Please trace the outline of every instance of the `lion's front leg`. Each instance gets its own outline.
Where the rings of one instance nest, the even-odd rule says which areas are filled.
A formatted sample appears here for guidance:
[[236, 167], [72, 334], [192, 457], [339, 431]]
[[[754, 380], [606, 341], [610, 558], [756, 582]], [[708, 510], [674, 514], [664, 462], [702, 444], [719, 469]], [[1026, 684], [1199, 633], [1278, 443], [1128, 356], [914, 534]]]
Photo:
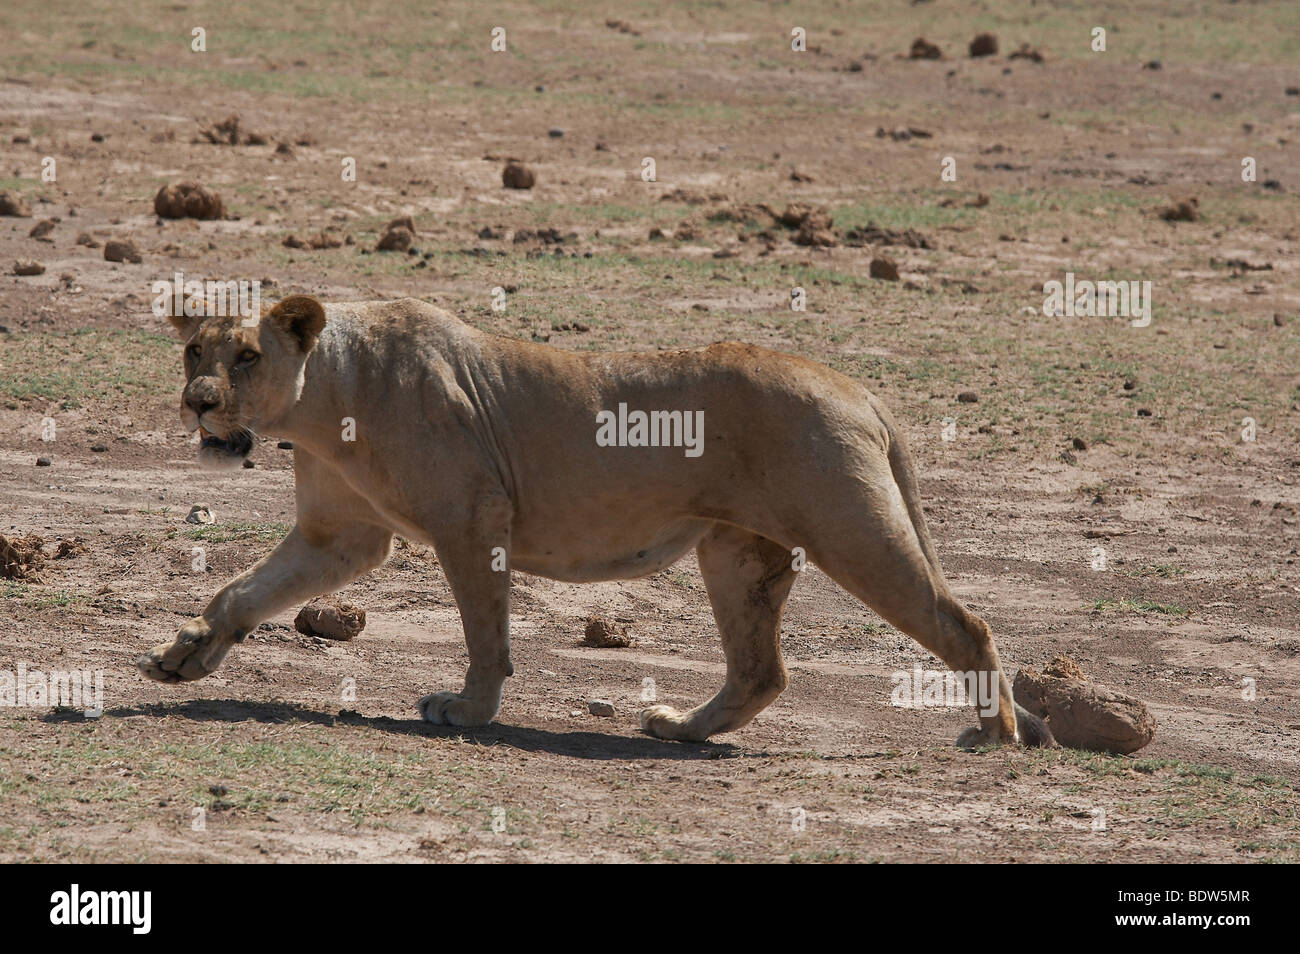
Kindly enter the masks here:
[[392, 536], [388, 530], [369, 524], [352, 524], [329, 532], [305, 531], [300, 523], [259, 563], [227, 584], [211, 601], [200, 616], [182, 625], [174, 642], [158, 645], [137, 659], [137, 667], [150, 679], [163, 682], [195, 681], [216, 670], [231, 647], [264, 620], [307, 599], [333, 591], [382, 563], [389, 553]]

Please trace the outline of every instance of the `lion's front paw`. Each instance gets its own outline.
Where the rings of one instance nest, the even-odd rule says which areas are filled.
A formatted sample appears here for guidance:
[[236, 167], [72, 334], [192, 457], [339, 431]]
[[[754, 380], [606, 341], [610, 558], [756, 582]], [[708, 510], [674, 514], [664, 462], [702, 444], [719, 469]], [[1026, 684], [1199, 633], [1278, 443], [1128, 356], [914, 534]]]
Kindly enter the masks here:
[[680, 741], [703, 742], [707, 737], [707, 732], [703, 732], [680, 712], [672, 707], [664, 704], [657, 704], [640, 711], [640, 723], [642, 730], [648, 734], [661, 739]]
[[147, 677], [156, 681], [172, 683], [200, 679], [216, 670], [231, 646], [237, 641], [238, 634], [221, 635], [202, 617], [188, 621], [181, 627], [174, 642], [157, 645], [137, 659], [137, 668]]
[[485, 726], [495, 718], [499, 704], [485, 703], [480, 700], [449, 691], [442, 691], [425, 696], [419, 702], [419, 710], [423, 719], [435, 725], [445, 725], [463, 727]]

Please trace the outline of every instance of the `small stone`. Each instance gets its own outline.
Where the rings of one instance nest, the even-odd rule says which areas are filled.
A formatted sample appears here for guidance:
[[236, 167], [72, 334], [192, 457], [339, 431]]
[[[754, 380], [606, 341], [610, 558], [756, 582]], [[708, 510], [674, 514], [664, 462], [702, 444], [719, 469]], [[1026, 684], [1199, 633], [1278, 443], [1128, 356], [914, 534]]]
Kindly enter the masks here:
[[45, 273], [45, 266], [34, 260], [15, 260], [13, 268], [13, 274], [19, 276], [35, 276]]
[[36, 467], [47, 467], [52, 465], [52, 460], [48, 457], [39, 457], [36, 461]]
[[589, 701], [588, 706], [589, 711], [593, 716], [604, 717], [613, 717], [615, 713], [615, 709], [611, 701], [595, 699]]
[[584, 644], [600, 648], [625, 648], [631, 645], [632, 641], [628, 635], [625, 627], [616, 626], [611, 620], [600, 616], [592, 616], [587, 619], [584, 634]]
[[976, 391], [962, 391], [957, 396], [957, 400], [961, 403], [977, 403], [979, 399]]
[[502, 178], [504, 187], [519, 190], [531, 189], [535, 183], [535, 175], [531, 169], [521, 163], [512, 160], [508, 162], [503, 171]]
[[206, 525], [214, 524], [215, 519], [209, 508], [205, 506], [194, 505], [186, 518], [186, 522], [191, 524]]
[[168, 219], [193, 218], [203, 220], [221, 219], [224, 215], [224, 205], [218, 193], [194, 181], [186, 181], [163, 186], [155, 196], [154, 206], [156, 215]]
[[120, 240], [114, 239], [106, 242], [104, 246], [104, 257], [106, 261], [115, 262], [127, 261], [138, 264], [142, 262], [142, 256], [138, 248], [132, 240]]
[[1151, 417], [1153, 412], [1149, 409], [1144, 407], [1137, 410], [1137, 417]]
[[1081, 451], [1085, 451], [1088, 449], [1088, 445], [1084, 439], [1075, 436], [1072, 440], [1072, 445], [1075, 450]]
[[91, 451], [95, 453], [103, 453], [108, 451], [108, 445], [101, 443], [97, 443], [91, 446]]
[[344, 641], [352, 640], [365, 628], [366, 614], [364, 610], [352, 604], [330, 600], [314, 600], [301, 609], [294, 622], [295, 629], [303, 634], [320, 638]]
[[48, 239], [49, 234], [54, 231], [56, 224], [54, 220], [45, 218], [32, 227], [28, 236], [39, 240], [52, 241], [52, 239]]
[[998, 51], [998, 41], [995, 35], [988, 33], [981, 33], [972, 39], [969, 45], [969, 55], [973, 58], [995, 55]]
[[872, 259], [869, 268], [869, 273], [871, 277], [889, 281], [898, 281], [900, 277], [897, 266], [894, 262], [886, 258], [880, 257]]
[[19, 217], [30, 217], [32, 213], [27, 202], [17, 193], [4, 190], [0, 190], [0, 216]]
[[99, 248], [101, 244], [87, 232], [80, 232], [75, 240], [77, 245], [92, 248]]
[[277, 448], [283, 450], [293, 450], [294, 446], [292, 442], [288, 441], [279, 441], [277, 444]]
[[553, 127], [548, 130], [548, 136], [551, 138], [558, 139], [564, 137], [564, 130], [557, 127]]
[[412, 231], [403, 226], [390, 226], [376, 246], [376, 251], [394, 251], [403, 252], [409, 249], [414, 239]]
[[917, 38], [913, 43], [910, 49], [909, 58], [914, 59], [931, 59], [936, 60], [942, 58], [942, 50], [936, 45], [929, 42], [923, 38]]

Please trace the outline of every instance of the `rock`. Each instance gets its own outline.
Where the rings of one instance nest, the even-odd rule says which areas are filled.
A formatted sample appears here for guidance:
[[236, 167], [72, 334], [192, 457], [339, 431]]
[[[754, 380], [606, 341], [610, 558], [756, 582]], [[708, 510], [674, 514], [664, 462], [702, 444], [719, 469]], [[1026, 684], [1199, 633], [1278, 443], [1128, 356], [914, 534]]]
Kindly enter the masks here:
[[981, 33], [974, 37], [969, 45], [969, 55], [973, 58], [995, 55], [998, 51], [998, 41], [995, 35], [988, 33]]
[[99, 248], [101, 244], [87, 232], [82, 232], [77, 235], [76, 242], [77, 245], [91, 248]]
[[45, 542], [38, 536], [31, 534], [23, 537], [8, 539], [0, 534], [0, 577], [14, 579], [29, 579], [35, 581], [35, 574], [45, 565], [45, 558], [41, 548]]
[[184, 521], [191, 524], [208, 525], [215, 523], [215, 519], [209, 508], [205, 506], [194, 505]]
[[1153, 412], [1149, 409], [1144, 407], [1138, 409], [1136, 413], [1138, 417], [1151, 417]]
[[923, 249], [933, 249], [934, 246], [929, 239], [920, 232], [910, 229], [895, 230], [882, 228], [870, 224], [864, 227], [849, 229], [845, 234], [846, 244], [851, 246], [880, 245], [895, 245]]
[[283, 245], [290, 248], [306, 248], [314, 250], [321, 250], [342, 247], [345, 241], [336, 234], [328, 230], [324, 230], [309, 237], [304, 241], [293, 235], [288, 236], [283, 240]]
[[1287, 321], [1286, 316], [1280, 313], [1274, 313], [1273, 318], [1273, 322], [1276, 327], [1284, 327]]
[[1193, 222], [1199, 220], [1198, 200], [1194, 197], [1189, 197], [1159, 211], [1161, 219], [1172, 222], [1179, 221]]
[[33, 276], [43, 274], [46, 266], [34, 260], [15, 260], [13, 267], [13, 274], [19, 276]]
[[610, 620], [604, 617], [592, 616], [586, 620], [583, 643], [586, 645], [601, 648], [625, 648], [631, 645], [632, 640], [627, 633], [626, 627], [616, 625]]
[[557, 127], [553, 127], [548, 130], [548, 136], [551, 138], [558, 139], [564, 137], [564, 130]]
[[1045, 57], [1037, 50], [1033, 48], [1027, 43], [1022, 43], [1020, 47], [1008, 56], [1009, 60], [1023, 59], [1038, 63], [1044, 62]]
[[1137, 698], [1099, 685], [1089, 680], [1078, 664], [1068, 657], [1059, 654], [1040, 675], [1028, 666], [1015, 677], [1013, 692], [1016, 701], [1031, 713], [1045, 720], [1057, 741], [1067, 747], [1127, 755], [1151, 742], [1156, 730], [1156, 721], [1144, 704]]
[[32, 213], [27, 202], [17, 193], [4, 190], [0, 190], [0, 216], [19, 217], [30, 217]]
[[106, 261], [117, 262], [127, 261], [138, 264], [142, 262], [142, 256], [138, 248], [132, 240], [120, 240], [114, 239], [106, 242], [104, 246], [104, 257]]
[[612, 703], [607, 700], [594, 699], [589, 701], [588, 706], [588, 710], [592, 715], [602, 717], [613, 717], [615, 714], [615, 709]]
[[44, 456], [36, 458], [36, 467], [47, 467], [52, 466], [52, 459], [49, 457]]
[[108, 451], [108, 446], [103, 443], [96, 443], [91, 446], [91, 451], [95, 453], [103, 453]]
[[269, 138], [264, 134], [258, 132], [246, 131], [241, 133], [239, 114], [231, 114], [221, 121], [214, 124], [200, 129], [200, 135], [210, 143], [224, 145], [264, 145], [269, 144]]
[[55, 559], [65, 559], [87, 553], [88, 549], [76, 536], [60, 540], [56, 550]]
[[414, 240], [414, 232], [403, 225], [390, 225], [377, 244], [376, 251], [394, 251], [405, 252], [410, 248]]
[[276, 145], [275, 153], [279, 155], [283, 155], [291, 157], [295, 156], [294, 148], [289, 142], [281, 142]]
[[942, 52], [938, 46], [927, 41], [923, 38], [916, 38], [910, 49], [909, 58], [914, 59], [924, 59], [937, 60], [942, 58]]
[[811, 183], [815, 181], [814, 177], [810, 174], [795, 168], [790, 174], [790, 181], [802, 183]]
[[535, 176], [533, 171], [525, 165], [511, 159], [504, 168], [502, 176], [503, 186], [512, 189], [524, 190], [531, 189], [535, 183]]
[[366, 614], [364, 610], [352, 604], [328, 600], [315, 600], [302, 608], [295, 619], [295, 630], [306, 635], [344, 641], [352, 640], [363, 630], [366, 623]]
[[839, 244], [838, 239], [833, 230], [826, 228], [818, 228], [807, 224], [798, 230], [793, 238], [796, 245], [812, 247], [834, 247]]
[[883, 257], [872, 258], [869, 268], [870, 277], [890, 281], [898, 281], [900, 277], [897, 266], [893, 261]]
[[277, 444], [277, 448], [283, 450], [293, 450], [294, 446], [292, 442], [288, 441], [279, 441]]
[[29, 237], [34, 238], [38, 240], [53, 241], [47, 237], [55, 230], [56, 222], [52, 219], [44, 219], [33, 226], [29, 233]]
[[976, 391], [962, 391], [957, 396], [957, 400], [961, 403], [977, 403], [979, 399]]
[[155, 198], [154, 206], [156, 215], [168, 219], [193, 218], [203, 220], [221, 219], [224, 215], [224, 207], [220, 194], [194, 181], [185, 181], [167, 185], [161, 188]]
[[1075, 436], [1072, 440], [1072, 445], [1075, 450], [1081, 451], [1085, 451], [1088, 449], [1088, 445], [1084, 439]]

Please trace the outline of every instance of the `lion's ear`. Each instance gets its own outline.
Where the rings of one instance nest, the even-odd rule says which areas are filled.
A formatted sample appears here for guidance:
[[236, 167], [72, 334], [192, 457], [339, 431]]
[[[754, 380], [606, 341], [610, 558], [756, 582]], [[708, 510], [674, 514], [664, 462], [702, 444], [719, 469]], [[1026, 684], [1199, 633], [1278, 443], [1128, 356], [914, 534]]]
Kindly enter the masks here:
[[170, 315], [169, 319], [182, 341], [189, 341], [193, 336], [204, 319], [204, 315], [193, 316], [177, 315]]
[[312, 297], [304, 295], [293, 295], [282, 300], [272, 308], [267, 317], [291, 337], [296, 340], [304, 353], [308, 352], [313, 348], [326, 321], [324, 309], [320, 302]]

